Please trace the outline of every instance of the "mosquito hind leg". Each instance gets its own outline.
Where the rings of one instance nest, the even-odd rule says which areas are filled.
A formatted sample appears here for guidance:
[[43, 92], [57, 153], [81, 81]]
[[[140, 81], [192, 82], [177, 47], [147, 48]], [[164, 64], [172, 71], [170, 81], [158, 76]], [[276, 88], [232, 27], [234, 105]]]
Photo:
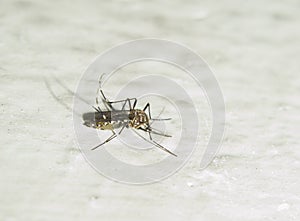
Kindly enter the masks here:
[[152, 129], [151, 127], [146, 129], [142, 128], [137, 128], [145, 132], [146, 132], [150, 133], [149, 136], [152, 141], [151, 137], [151, 133], [154, 134], [166, 137], [172, 137], [172, 136], [168, 134], [164, 134], [163, 132], [157, 132], [156, 128], [154, 131], [153, 128]]
[[91, 106], [99, 113], [103, 112], [102, 111], [99, 105], [98, 98], [97, 96], [96, 98], [96, 108], [95, 106]]
[[110, 102], [106, 97], [104, 94], [103, 90], [101, 89], [100, 88], [100, 92], [102, 96], [102, 100], [104, 104], [108, 110], [115, 110], [115, 109], [111, 104], [114, 102]]
[[[104, 94], [103, 90], [101, 89], [100, 88], [100, 92], [102, 96], [102, 99], [105, 105], [109, 107], [111, 110], [115, 110], [115, 109], [112, 105], [112, 104], [124, 102], [123, 107], [122, 105], [122, 109], [123, 111], [126, 105], [127, 102], [129, 105], [130, 110], [134, 109], [137, 103], [137, 99], [135, 98], [128, 98], [124, 100], [110, 101], [108, 100]], [[133, 103], [133, 106], [131, 106], [131, 101], [135, 101]]]
[[[99, 79], [99, 86], [97, 92], [96, 103], [98, 107], [97, 109], [102, 110], [99, 108], [98, 101], [98, 97], [100, 97], [99, 94], [101, 94], [102, 100], [104, 104], [108, 110], [117, 110], [111, 104], [124, 102], [123, 107], [122, 105], [122, 110], [124, 110], [127, 102], [129, 105], [130, 110], [134, 109], [137, 103], [137, 98], [128, 98], [123, 100], [113, 101], [109, 101], [105, 95], [103, 90], [100, 88], [102, 88], [101, 83], [102, 85], [102, 79], [105, 74], [102, 74]], [[131, 101], [134, 101], [133, 104], [132, 108], [131, 106]]]
[[114, 133], [107, 139], [102, 143], [92, 148], [91, 150], [94, 150], [108, 142], [112, 140], [116, 137], [117, 137], [117, 135], [112, 129], [112, 133]]
[[100, 97], [100, 93], [102, 98], [101, 99], [108, 111], [109, 110], [115, 110], [110, 103], [110, 102], [106, 97], [104, 94], [103, 90], [102, 89], [102, 80], [105, 74], [102, 74], [99, 79], [99, 85], [97, 90], [96, 103], [98, 107], [97, 109], [102, 110], [99, 107], [98, 97]]

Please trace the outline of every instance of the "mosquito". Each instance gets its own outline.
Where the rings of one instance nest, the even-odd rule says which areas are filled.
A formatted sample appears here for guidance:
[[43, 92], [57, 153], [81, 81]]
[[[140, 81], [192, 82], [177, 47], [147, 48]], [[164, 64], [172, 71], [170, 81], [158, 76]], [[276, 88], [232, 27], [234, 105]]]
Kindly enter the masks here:
[[[97, 129], [104, 130], [110, 130], [113, 134], [103, 142], [92, 148], [91, 150], [94, 150], [107, 143], [117, 137], [117, 135], [122, 133], [125, 128], [130, 129], [137, 135], [144, 140], [149, 143], [176, 157], [178, 156], [160, 144], [153, 140], [152, 135], [153, 134], [165, 137], [171, 137], [171, 135], [165, 134], [154, 128], [150, 126], [155, 120], [159, 121], [166, 120], [171, 120], [171, 118], [162, 119], [156, 118], [151, 118], [150, 103], [146, 104], [143, 109], [136, 108], [137, 102], [137, 98], [128, 98], [123, 100], [113, 101], [108, 100], [103, 91], [101, 85], [103, 74], [99, 81], [99, 87], [97, 91], [96, 104], [98, 106], [92, 106], [96, 112], [94, 112], [94, 123], [92, 126]], [[101, 97], [102, 102], [107, 110], [102, 110], [99, 106], [98, 97]], [[148, 133], [150, 139], [148, 139], [136, 131], [143, 131]], [[120, 103], [121, 105], [119, 109], [116, 109], [113, 104], [117, 104], [115, 103]], [[118, 133], [114, 130], [120, 128], [121, 128]]]

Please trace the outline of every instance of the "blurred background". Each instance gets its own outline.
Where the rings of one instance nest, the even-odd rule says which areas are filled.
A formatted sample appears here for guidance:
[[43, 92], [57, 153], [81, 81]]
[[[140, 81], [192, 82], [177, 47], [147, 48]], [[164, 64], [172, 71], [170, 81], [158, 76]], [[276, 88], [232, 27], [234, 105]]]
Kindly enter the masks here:
[[[300, 43], [300, 2], [296, 0], [211, 1], [137, 1], [133, 0], [105, 1], [62, 0], [58, 1], [30, 1], [0, 0], [0, 68], [1, 130], [0, 161], [0, 220], [10, 221], [19, 220], [156, 220], [300, 220], [300, 195], [299, 106], [300, 81], [299, 77]], [[55, 93], [65, 106], [55, 100], [44, 81], [45, 77], [56, 76], [73, 92], [86, 68], [99, 53], [125, 41], [149, 37], [160, 38], [179, 42], [193, 49], [207, 61], [219, 82], [226, 101], [226, 132], [220, 152], [208, 168], [199, 170], [201, 152], [196, 151], [184, 168], [171, 177], [161, 182], [150, 185], [135, 186], [116, 183], [100, 175], [90, 167], [81, 154], [75, 141], [72, 122], [72, 95], [62, 88], [55, 88]]]

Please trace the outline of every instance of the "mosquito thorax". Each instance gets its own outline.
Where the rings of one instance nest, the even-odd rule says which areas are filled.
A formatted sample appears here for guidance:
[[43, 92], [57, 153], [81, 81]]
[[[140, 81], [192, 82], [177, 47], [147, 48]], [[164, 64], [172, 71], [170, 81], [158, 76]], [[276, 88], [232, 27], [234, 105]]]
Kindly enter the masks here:
[[131, 120], [130, 125], [131, 127], [138, 128], [149, 123], [149, 120], [147, 115], [144, 111], [139, 109], [134, 109], [136, 110], [131, 110], [131, 113], [129, 115], [129, 119]]

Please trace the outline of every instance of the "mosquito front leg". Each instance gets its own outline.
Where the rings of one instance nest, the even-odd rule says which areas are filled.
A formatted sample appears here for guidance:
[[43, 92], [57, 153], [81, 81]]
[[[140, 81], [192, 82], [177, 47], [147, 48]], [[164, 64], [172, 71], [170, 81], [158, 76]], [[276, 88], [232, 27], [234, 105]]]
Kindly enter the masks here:
[[150, 107], [150, 103], [147, 103], [144, 108], [143, 111], [147, 111], [145, 110], [148, 109], [149, 119], [153, 119], [151, 118]]
[[[151, 129], [149, 127], [148, 132], [148, 134], [151, 141], [153, 140], [151, 134]], [[146, 129], [145, 131], [147, 131]], [[148, 124], [148, 126], [149, 126], [149, 125]]]
[[132, 131], [140, 137], [147, 142], [152, 144], [156, 146], [162, 150], [176, 157], [177, 157], [177, 155], [171, 151], [161, 145], [153, 140], [149, 140], [144, 137], [138, 133], [138, 132], [133, 129]]
[[[147, 129], [141, 128], [137, 128], [139, 129], [146, 132], [162, 136], [167, 137], [173, 137], [171, 135], [165, 134], [161, 132], [153, 131], [153, 129], [148, 127]], [[150, 139], [152, 140], [151, 136], [149, 134]]]

